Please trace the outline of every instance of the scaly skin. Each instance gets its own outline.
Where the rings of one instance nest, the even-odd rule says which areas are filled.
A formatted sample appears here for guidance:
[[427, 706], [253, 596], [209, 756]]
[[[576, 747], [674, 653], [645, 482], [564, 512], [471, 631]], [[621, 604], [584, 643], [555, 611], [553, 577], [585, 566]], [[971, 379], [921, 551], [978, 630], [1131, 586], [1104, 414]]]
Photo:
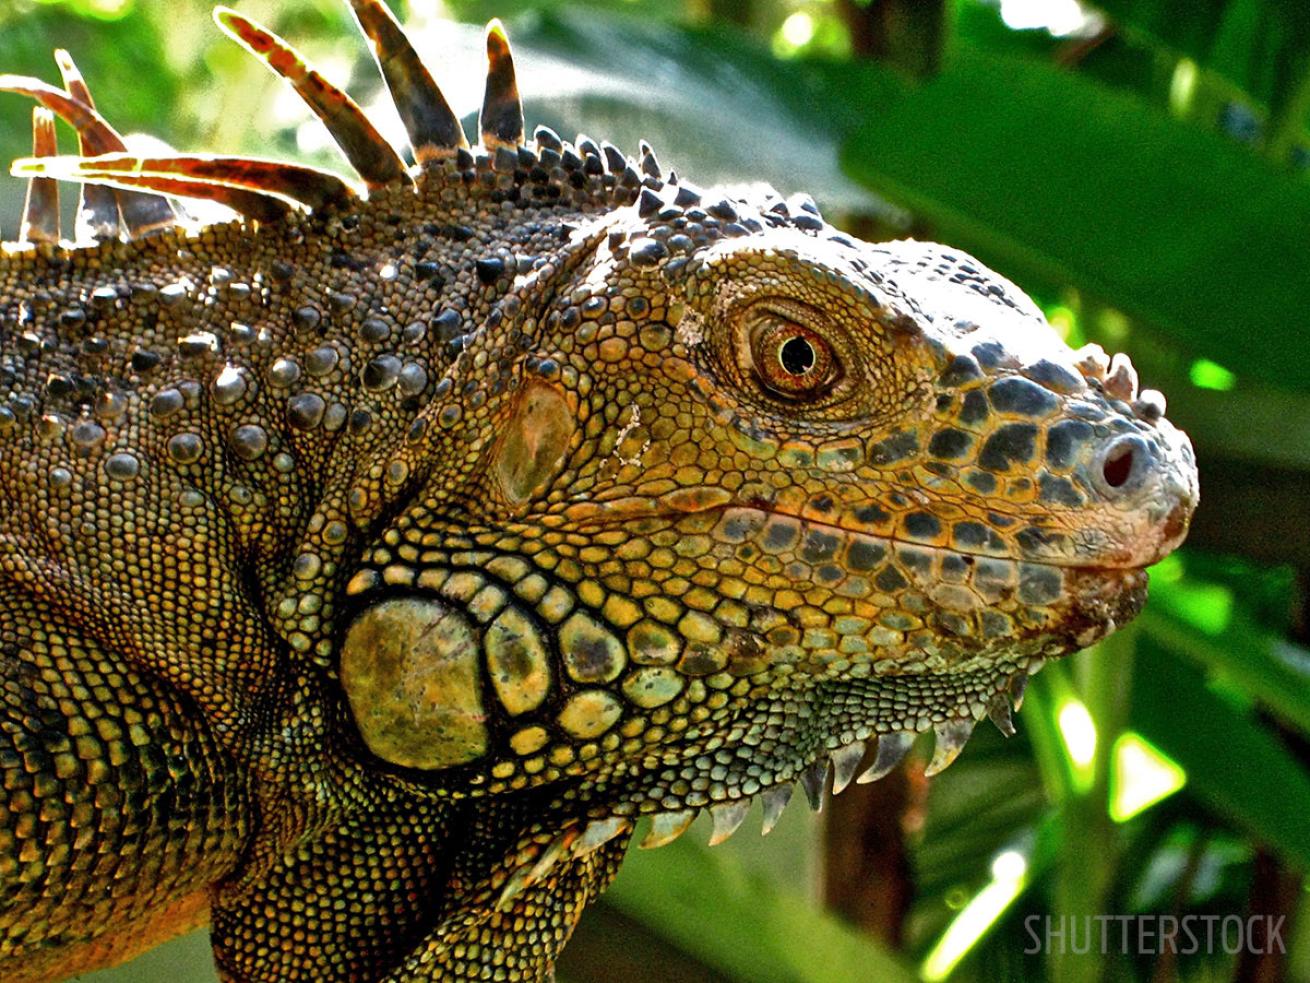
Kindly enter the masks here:
[[649, 843], [671, 839], [706, 805], [724, 838], [757, 793], [775, 819], [794, 780], [821, 787], [830, 754], [843, 785], [875, 736], [883, 773], [915, 732], [936, 729], [939, 770], [985, 713], [1008, 729], [1008, 700], [1040, 661], [1089, 645], [1133, 616], [1145, 600], [1145, 567], [1181, 542], [1198, 492], [1191, 447], [1122, 363], [1067, 349], [1018, 289], [960, 252], [926, 243], [856, 243], [822, 222], [806, 201], [736, 200], [669, 181], [648, 153], [639, 165], [543, 135], [534, 150], [445, 154], [349, 206], [98, 245], [7, 246], [0, 258], [1, 725], [0, 967], [6, 979], [49, 979], [118, 959], [211, 917], [216, 959], [225, 980], [544, 980], [584, 906], [613, 878], [637, 816], [656, 814]]

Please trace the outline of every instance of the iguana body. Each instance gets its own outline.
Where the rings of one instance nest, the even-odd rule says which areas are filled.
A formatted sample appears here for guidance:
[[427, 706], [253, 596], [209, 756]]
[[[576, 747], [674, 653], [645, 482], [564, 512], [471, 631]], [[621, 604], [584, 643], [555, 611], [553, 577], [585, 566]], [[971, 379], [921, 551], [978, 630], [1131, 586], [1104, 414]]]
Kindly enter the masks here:
[[[8, 247], [0, 260], [0, 531], [0, 730], [0, 964], [6, 979], [49, 979], [118, 959], [210, 917], [219, 971], [229, 980], [545, 979], [583, 907], [613, 877], [637, 818], [654, 815], [647, 843], [667, 842], [709, 806], [719, 839], [731, 834], [756, 794], [774, 822], [795, 780], [821, 793], [830, 755], [843, 786], [876, 736], [875, 778], [893, 766], [916, 731], [938, 732], [932, 771], [947, 765], [983, 714], [1009, 728], [1009, 699], [1041, 660], [1093, 643], [1141, 607], [1146, 566], [1180, 542], [1197, 497], [1192, 450], [1123, 361], [1063, 347], [1019, 290], [959, 252], [917, 242], [866, 246], [827, 227], [807, 201], [727, 199], [584, 140], [569, 146], [545, 130], [526, 148], [504, 38], [494, 29], [482, 145], [471, 151], [382, 7], [356, 0], [407, 121], [421, 166], [406, 171], [336, 93], [317, 88], [318, 107], [371, 188], [361, 201], [325, 177], [289, 165], [103, 160], [97, 175], [142, 188], [216, 198], [263, 219], [75, 246]], [[26, 80], [2, 80], [78, 120], [86, 152], [114, 153], [68, 63], [65, 103]], [[253, 24], [228, 16], [226, 26], [310, 91], [319, 84]], [[159, 200], [119, 192], [122, 219], [159, 225]], [[28, 238], [49, 238], [48, 185], [35, 184]], [[92, 167], [56, 158], [26, 167], [54, 174]], [[104, 193], [83, 211], [105, 219]]]

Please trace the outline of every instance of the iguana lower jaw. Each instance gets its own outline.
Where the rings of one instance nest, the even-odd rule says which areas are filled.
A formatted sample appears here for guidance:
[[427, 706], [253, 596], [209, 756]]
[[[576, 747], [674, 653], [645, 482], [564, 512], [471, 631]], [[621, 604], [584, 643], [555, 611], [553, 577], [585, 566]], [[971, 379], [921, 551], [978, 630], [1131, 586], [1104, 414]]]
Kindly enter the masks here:
[[[524, 890], [550, 876], [555, 866], [644, 829], [639, 845], [645, 849], [661, 848], [679, 838], [703, 812], [712, 818], [711, 847], [725, 841], [739, 829], [757, 798], [762, 805], [762, 835], [772, 832], [799, 784], [811, 809], [821, 810], [826, 790], [838, 795], [853, 782], [865, 784], [880, 780], [900, 763], [921, 733], [932, 731], [934, 744], [924, 774], [937, 775], [957, 759], [977, 723], [986, 716], [1007, 738], [1015, 733], [1010, 710], [1021, 707], [1027, 681], [1049, 661], [1093, 644], [1137, 616], [1146, 598], [1147, 574], [1143, 569], [1107, 570], [1075, 570], [1067, 583], [1072, 611], [1065, 620], [1067, 636], [1050, 636], [1003, 656], [981, 659], [979, 667], [944, 673], [877, 675], [868, 662], [846, 667], [834, 678], [818, 678], [777, 697], [754, 700], [718, 734], [674, 761], [650, 758], [599, 776], [555, 803], [562, 832], [510, 864], [508, 875], [497, 887], [499, 904], [507, 907]], [[931, 704], [932, 712], [913, 709]]]

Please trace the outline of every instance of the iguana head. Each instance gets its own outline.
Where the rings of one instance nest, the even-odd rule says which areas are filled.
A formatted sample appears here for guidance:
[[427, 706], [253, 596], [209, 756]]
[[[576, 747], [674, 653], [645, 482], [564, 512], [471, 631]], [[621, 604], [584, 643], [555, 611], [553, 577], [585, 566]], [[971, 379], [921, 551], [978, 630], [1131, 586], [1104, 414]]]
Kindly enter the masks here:
[[[960, 251], [921, 242], [862, 244], [821, 222], [811, 206], [769, 197], [751, 203], [668, 183], [597, 223], [589, 253], [565, 284], [522, 305], [515, 321], [539, 326], [513, 366], [519, 385], [501, 400], [495, 429], [467, 486], [442, 497], [441, 514], [461, 500], [459, 526], [491, 533], [486, 573], [518, 598], [490, 620], [484, 642], [498, 712], [506, 712], [500, 785], [537, 764], [584, 754], [594, 776], [651, 769], [706, 787], [685, 797], [692, 806], [790, 781], [816, 759], [875, 735], [938, 730], [940, 768], [959, 749], [959, 734], [989, 711], [1006, 727], [1007, 701], [1042, 660], [1088, 646], [1135, 615], [1145, 598], [1147, 567], [1181, 542], [1198, 495], [1189, 442], [1162, 417], [1162, 397], [1137, 390], [1130, 362], [1067, 348], [1020, 290]], [[644, 807], [667, 806], [668, 786], [637, 781], [630, 795]], [[422, 506], [403, 523], [415, 544], [439, 526]], [[493, 658], [509, 637], [513, 657]]]
[[[919, 242], [861, 243], [823, 222], [811, 200], [760, 191], [747, 198], [701, 189], [662, 170], [648, 146], [634, 160], [582, 137], [573, 145], [542, 129], [526, 147], [513, 112], [484, 108], [484, 120], [511, 120], [471, 152], [439, 155], [417, 179], [419, 197], [474, 227], [500, 208], [505, 240], [470, 267], [491, 303], [477, 321], [429, 310], [434, 328], [450, 320], [451, 363], [398, 450], [382, 455], [372, 472], [394, 477], [389, 521], [352, 576], [338, 640], [340, 680], [367, 747], [415, 781], [478, 796], [558, 784], [568, 808], [614, 832], [636, 814], [659, 813], [651, 843], [679, 832], [699, 807], [714, 805], [725, 835], [759, 792], [775, 820], [795, 779], [820, 788], [831, 756], [839, 787], [850, 781], [870, 740], [879, 739], [872, 776], [888, 770], [918, 731], [937, 732], [934, 772], [950, 762], [982, 715], [1009, 731], [1009, 705], [1043, 661], [1092, 644], [1134, 616], [1146, 598], [1146, 568], [1181, 542], [1198, 496], [1191, 445], [1163, 416], [1163, 397], [1139, 388], [1128, 359], [1066, 346], [1020, 289], [959, 250]], [[493, 100], [515, 92], [499, 34], [491, 33]]]
[[[878, 775], [925, 729], [938, 733], [934, 772], [950, 762], [981, 715], [1009, 731], [1009, 704], [1043, 660], [1089, 646], [1135, 615], [1146, 598], [1146, 568], [1182, 541], [1198, 494], [1190, 443], [1163, 418], [1163, 397], [1139, 390], [1131, 363], [1092, 346], [1072, 352], [1018, 288], [959, 250], [922, 242], [860, 243], [823, 222], [809, 198], [734, 197], [665, 175], [647, 147], [636, 162], [542, 134], [536, 149], [502, 157], [502, 171], [527, 176], [567, 155], [629, 193], [612, 208], [576, 219], [547, 269], [523, 270], [454, 366], [449, 394], [429, 407], [425, 455], [464, 455], [465, 464], [435, 468], [354, 583], [368, 603], [344, 638], [343, 671], [356, 708], [376, 709], [385, 681], [373, 675], [380, 638], [455, 633], [434, 650], [463, 646], [460, 717], [438, 741], [406, 722], [403, 750], [377, 728], [373, 749], [411, 767], [464, 773], [472, 790], [497, 793], [585, 776], [577, 807], [598, 818], [660, 812], [651, 843], [683, 828], [698, 807], [716, 804], [726, 831], [757, 792], [770, 795], [774, 818], [796, 778], [820, 788], [831, 755], [840, 787], [850, 780], [871, 738], [880, 738]], [[392, 690], [398, 709], [411, 692]], [[439, 685], [454, 690], [448, 665]]]

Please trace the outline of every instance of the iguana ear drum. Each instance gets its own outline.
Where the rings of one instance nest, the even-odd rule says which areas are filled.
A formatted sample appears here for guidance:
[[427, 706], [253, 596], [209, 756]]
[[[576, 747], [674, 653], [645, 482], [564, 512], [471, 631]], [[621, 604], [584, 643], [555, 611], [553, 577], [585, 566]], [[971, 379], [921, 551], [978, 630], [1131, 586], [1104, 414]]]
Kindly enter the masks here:
[[576, 426], [577, 410], [562, 393], [551, 387], [530, 383], [524, 387], [516, 402], [514, 414], [496, 451], [494, 471], [502, 491], [509, 502], [516, 506], [523, 505], [542, 492], [563, 466]]
[[430, 770], [468, 763], [487, 753], [488, 731], [480, 677], [480, 648], [476, 629], [463, 614], [433, 599], [404, 598], [384, 601], [365, 610], [349, 628], [343, 645], [340, 675], [353, 715], [369, 751], [385, 761], [405, 767]]

